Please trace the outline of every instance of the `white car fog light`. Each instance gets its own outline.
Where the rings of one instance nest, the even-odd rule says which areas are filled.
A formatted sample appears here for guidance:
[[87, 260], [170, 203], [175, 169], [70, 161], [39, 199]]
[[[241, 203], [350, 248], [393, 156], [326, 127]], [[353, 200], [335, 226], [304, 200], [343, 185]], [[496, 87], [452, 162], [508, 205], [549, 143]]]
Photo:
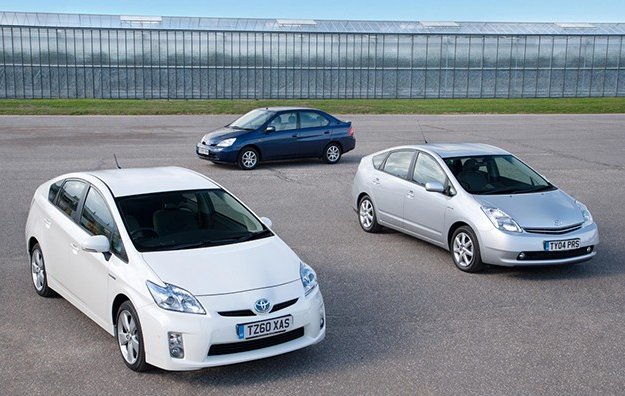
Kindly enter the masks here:
[[184, 358], [184, 348], [182, 334], [175, 332], [168, 332], [169, 348], [170, 356], [174, 358], [180, 359]]

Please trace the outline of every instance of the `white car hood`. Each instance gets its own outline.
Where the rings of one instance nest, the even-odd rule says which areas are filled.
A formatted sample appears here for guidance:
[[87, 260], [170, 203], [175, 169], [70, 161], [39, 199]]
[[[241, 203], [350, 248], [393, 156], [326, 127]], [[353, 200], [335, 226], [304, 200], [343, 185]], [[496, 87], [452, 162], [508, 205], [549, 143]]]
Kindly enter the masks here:
[[143, 257], [146, 262], [162, 281], [185, 289], [197, 296], [211, 295], [232, 293], [274, 286], [300, 279], [299, 270], [300, 261], [296, 254], [277, 236], [222, 246], [183, 250], [151, 252], [143, 253]]

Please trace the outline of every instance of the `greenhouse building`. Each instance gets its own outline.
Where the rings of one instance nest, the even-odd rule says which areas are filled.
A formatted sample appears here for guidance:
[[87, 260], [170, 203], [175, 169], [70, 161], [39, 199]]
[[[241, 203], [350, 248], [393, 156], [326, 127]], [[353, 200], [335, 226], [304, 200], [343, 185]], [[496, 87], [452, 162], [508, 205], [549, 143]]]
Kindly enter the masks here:
[[93, 15], [0, 12], [0, 98], [136, 98], [140, 99], [337, 98], [492, 98], [625, 96], [625, 23], [514, 23], [395, 21], [356, 21]]

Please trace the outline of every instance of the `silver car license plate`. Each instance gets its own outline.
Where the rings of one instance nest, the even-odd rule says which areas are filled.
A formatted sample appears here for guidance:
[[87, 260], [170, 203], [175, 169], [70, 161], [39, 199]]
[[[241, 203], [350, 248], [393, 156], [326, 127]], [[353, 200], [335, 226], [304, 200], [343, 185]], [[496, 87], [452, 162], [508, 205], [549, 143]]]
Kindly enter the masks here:
[[574, 239], [555, 241], [545, 241], [544, 244], [545, 251], [564, 251], [578, 249], [580, 246], [580, 239]]
[[292, 315], [282, 316], [282, 317], [242, 324], [237, 324], [236, 327], [237, 335], [239, 339], [251, 339], [284, 332], [285, 332], [293, 326], [293, 319]]

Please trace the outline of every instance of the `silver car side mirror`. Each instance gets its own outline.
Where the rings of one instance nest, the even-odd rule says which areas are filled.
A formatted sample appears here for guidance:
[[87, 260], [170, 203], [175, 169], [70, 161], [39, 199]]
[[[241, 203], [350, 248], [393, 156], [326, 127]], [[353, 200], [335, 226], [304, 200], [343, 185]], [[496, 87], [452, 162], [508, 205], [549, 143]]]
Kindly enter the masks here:
[[110, 245], [109, 241], [107, 237], [103, 235], [93, 235], [95, 236], [90, 236], [83, 240], [81, 244], [81, 249], [87, 252], [98, 253], [106, 253], [110, 251]]
[[426, 191], [432, 192], [443, 193], [447, 190], [446, 189], [441, 183], [436, 181], [431, 181], [433, 182], [426, 182], [425, 187]]
[[269, 228], [273, 227], [272, 226], [272, 222], [269, 218], [265, 217], [261, 217], [260, 219], [263, 224]]

